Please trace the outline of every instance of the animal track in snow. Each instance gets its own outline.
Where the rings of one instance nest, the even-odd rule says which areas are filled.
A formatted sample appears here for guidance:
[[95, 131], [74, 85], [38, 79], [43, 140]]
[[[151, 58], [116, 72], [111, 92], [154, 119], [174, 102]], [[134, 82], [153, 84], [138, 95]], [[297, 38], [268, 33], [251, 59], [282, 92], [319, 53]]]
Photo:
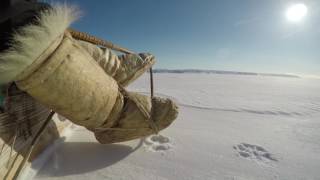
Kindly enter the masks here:
[[246, 143], [242, 143], [235, 146], [233, 146], [233, 149], [237, 151], [239, 156], [248, 159], [256, 160], [258, 161], [267, 163], [270, 162], [277, 162], [278, 160], [270, 153], [267, 150], [260, 146]]
[[172, 148], [171, 140], [167, 137], [160, 135], [151, 135], [144, 140], [144, 144], [147, 149], [148, 150], [154, 152], [163, 152], [168, 150]]

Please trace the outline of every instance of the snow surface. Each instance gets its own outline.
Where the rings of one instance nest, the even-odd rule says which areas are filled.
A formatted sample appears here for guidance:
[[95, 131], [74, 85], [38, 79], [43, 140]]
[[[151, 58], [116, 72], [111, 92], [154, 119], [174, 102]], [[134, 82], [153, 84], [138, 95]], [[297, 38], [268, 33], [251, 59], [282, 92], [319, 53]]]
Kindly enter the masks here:
[[[223, 75], [211, 74], [162, 74], [155, 74], [155, 91], [157, 96], [171, 97], [179, 104], [180, 112], [178, 119], [167, 129], [161, 132], [161, 135], [118, 144], [104, 145], [98, 144], [90, 132], [80, 127], [74, 128], [72, 134], [62, 143], [53, 150], [46, 163], [38, 172], [35, 179], [69, 179], [82, 180], [95, 179], [140, 180], [189, 180], [196, 179], [203, 180], [219, 179], [241, 180], [260, 179], [279, 179], [283, 180], [304, 179], [320, 179], [320, 80], [314, 79], [258, 76]], [[129, 88], [137, 92], [147, 93], [149, 88], [147, 73]]]

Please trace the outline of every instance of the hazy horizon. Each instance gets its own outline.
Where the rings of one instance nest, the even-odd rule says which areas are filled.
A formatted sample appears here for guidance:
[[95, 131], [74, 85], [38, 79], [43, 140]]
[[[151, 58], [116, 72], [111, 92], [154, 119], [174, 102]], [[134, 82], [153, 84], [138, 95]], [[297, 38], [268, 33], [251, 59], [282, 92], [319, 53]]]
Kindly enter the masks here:
[[301, 78], [311, 78], [320, 79], [320, 76], [314, 75], [299, 74], [287, 73], [275, 73], [265, 72], [247, 71], [242, 71], [228, 70], [210, 69], [200, 69], [186, 68], [182, 69], [178, 68], [154, 68], [154, 72], [159, 73], [159, 72], [162, 73], [161, 71], [167, 71], [171, 73], [175, 73], [172, 71], [187, 71], [186, 73], [190, 73], [188, 71], [200, 71], [199, 73], [205, 72], [208, 71], [226, 72], [242, 73], [247, 74], [245, 73], [252, 74], [273, 75], [277, 75], [282, 76], [282, 75], [286, 77], [289, 76]]

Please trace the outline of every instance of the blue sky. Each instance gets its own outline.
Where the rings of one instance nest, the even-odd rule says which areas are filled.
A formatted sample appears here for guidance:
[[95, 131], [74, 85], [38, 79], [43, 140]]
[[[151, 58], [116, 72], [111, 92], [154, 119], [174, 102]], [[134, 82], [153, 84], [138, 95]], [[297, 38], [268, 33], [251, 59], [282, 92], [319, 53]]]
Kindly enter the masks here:
[[[150, 52], [157, 56], [157, 68], [181, 69], [190, 68], [260, 72], [306, 74], [320, 75], [320, 3], [315, 0], [296, 1], [284, 0], [166, 0], [107, 0], [103, 1], [73, 0], [66, 3], [77, 4], [83, 12], [83, 17], [72, 26], [78, 29], [111, 41], [136, 52]], [[285, 16], [286, 9], [294, 2], [303, 2], [308, 8], [308, 15], [299, 23], [293, 23], [288, 21]]]

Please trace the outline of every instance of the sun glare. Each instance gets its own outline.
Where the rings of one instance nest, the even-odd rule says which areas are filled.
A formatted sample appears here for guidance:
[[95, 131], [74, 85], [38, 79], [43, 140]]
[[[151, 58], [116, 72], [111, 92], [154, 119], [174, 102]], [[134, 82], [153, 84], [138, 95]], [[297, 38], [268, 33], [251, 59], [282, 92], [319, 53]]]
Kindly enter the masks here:
[[308, 9], [305, 4], [300, 3], [302, 4], [296, 4], [292, 5], [287, 9], [286, 14], [287, 19], [291, 22], [299, 22], [306, 16]]

